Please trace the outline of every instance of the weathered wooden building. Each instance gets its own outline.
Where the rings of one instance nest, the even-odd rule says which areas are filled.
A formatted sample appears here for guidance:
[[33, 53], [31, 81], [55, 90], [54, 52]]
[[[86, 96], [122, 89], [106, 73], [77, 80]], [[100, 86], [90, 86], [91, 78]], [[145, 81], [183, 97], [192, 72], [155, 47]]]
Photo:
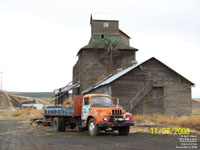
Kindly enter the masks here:
[[[128, 111], [141, 114], [145, 113], [149, 114], [154, 113], [160, 113], [170, 115], [174, 114], [181, 115], [185, 114], [188, 115], [191, 113], [191, 88], [194, 84], [160, 61], [153, 57], [141, 63], [137, 64], [136, 57], [136, 53], [138, 49], [130, 46], [129, 43], [130, 37], [119, 28], [119, 22], [117, 18], [108, 16], [91, 15], [91, 38], [88, 44], [79, 50], [77, 54], [78, 60], [73, 68], [73, 89], [73, 94], [75, 95], [91, 93], [105, 93], [120, 99], [120, 104]], [[69, 89], [69, 86], [62, 89], [58, 94], [68, 92], [64, 89]]]
[[191, 86], [194, 84], [170, 68], [155, 58], [153, 57], [144, 62], [127, 68], [113, 75], [111, 75], [98, 82], [96, 85], [91, 87], [86, 90], [82, 91], [82, 94], [95, 93], [106, 93], [114, 97], [118, 97], [120, 100], [120, 104], [127, 110], [136, 114], [145, 114], [160, 113], [170, 115], [174, 114], [181, 115], [189, 115], [191, 112]]
[[119, 68], [124, 69], [130, 66], [134, 63], [135, 59], [135, 53], [138, 49], [129, 46], [129, 39], [131, 38], [119, 29], [119, 22], [115, 16], [110, 16], [106, 18], [102, 18], [98, 15], [92, 15], [90, 25], [91, 23], [91, 38], [88, 44], [79, 50], [78, 55], [77, 53], [78, 58], [77, 62], [73, 68], [73, 77], [74, 83], [79, 82], [81, 87], [74, 89], [74, 94], [80, 94], [84, 90], [95, 84], [100, 80], [112, 73], [115, 73]]

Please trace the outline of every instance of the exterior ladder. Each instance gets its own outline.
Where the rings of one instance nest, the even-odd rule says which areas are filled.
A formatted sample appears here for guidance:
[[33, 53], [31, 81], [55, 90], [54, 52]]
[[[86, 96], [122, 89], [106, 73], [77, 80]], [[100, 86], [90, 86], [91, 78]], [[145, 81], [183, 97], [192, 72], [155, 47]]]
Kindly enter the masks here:
[[129, 103], [125, 108], [127, 112], [131, 112], [134, 108], [144, 97], [152, 88], [153, 86], [153, 82], [149, 81], [148, 83], [144, 85], [140, 91], [133, 97]]

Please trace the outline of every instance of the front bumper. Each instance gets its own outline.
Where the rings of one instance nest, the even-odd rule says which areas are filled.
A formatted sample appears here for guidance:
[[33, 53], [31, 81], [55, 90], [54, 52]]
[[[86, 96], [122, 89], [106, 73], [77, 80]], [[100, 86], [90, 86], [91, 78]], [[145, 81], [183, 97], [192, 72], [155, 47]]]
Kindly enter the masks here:
[[134, 126], [134, 122], [126, 123], [128, 122], [122, 122], [124, 123], [120, 122], [121, 123], [117, 122], [113, 122], [115, 123], [102, 123], [96, 124], [100, 127], [121, 127]]

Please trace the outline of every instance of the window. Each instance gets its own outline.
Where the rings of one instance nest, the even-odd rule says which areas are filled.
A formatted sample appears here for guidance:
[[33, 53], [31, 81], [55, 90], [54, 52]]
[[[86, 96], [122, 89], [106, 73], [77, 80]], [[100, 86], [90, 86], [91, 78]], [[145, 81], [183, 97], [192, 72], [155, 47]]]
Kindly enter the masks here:
[[103, 27], [109, 27], [109, 23], [108, 22], [104, 22], [103, 25]]
[[89, 99], [89, 97], [85, 97], [87, 98], [84, 98], [84, 105], [89, 105], [90, 104]]
[[95, 104], [100, 105], [112, 105], [112, 101], [110, 97], [100, 96], [96, 96], [92, 97], [92, 102], [95, 106]]

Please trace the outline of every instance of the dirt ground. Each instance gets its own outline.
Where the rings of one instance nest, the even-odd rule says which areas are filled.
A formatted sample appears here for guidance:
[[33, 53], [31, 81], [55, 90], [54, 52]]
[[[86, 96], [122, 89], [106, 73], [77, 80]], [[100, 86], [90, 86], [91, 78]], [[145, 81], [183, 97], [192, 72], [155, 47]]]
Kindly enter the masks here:
[[[132, 133], [128, 136], [120, 136], [116, 133], [103, 133], [99, 136], [95, 137], [90, 137], [87, 132], [80, 132], [77, 130], [68, 130], [62, 133], [56, 133], [52, 131], [51, 127], [33, 126], [29, 125], [29, 122], [15, 121], [4, 121], [0, 120], [0, 149], [3, 150], [69, 150], [104, 150], [102, 149], [109, 150], [113, 149], [118, 150], [147, 150], [145, 149], [152, 150], [170, 150], [177, 149], [176, 146], [180, 146], [180, 140], [179, 142], [180, 135], [154, 135], [146, 133], [142, 133], [138, 132]], [[197, 135], [197, 140], [198, 148], [194, 150], [197, 150], [200, 146], [200, 139]]]

